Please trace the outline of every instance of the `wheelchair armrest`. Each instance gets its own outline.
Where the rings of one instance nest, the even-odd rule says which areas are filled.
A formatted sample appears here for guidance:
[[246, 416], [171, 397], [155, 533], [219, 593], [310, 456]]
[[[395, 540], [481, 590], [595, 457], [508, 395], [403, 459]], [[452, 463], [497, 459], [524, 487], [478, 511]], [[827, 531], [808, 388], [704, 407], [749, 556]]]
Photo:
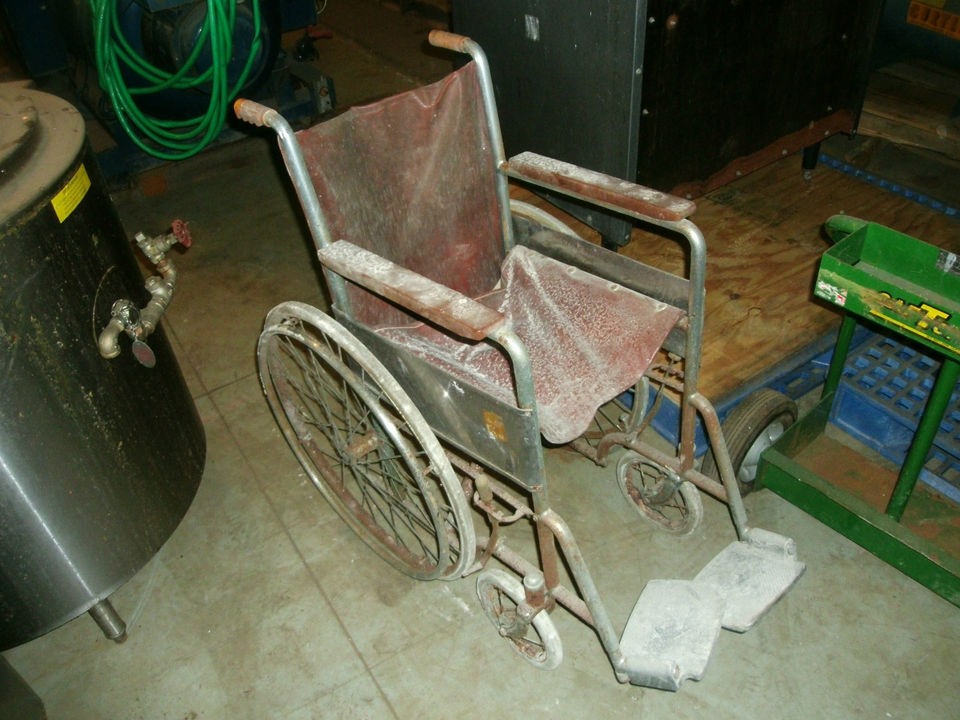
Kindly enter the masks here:
[[680, 222], [695, 212], [696, 206], [692, 201], [677, 197], [608, 175], [579, 167], [575, 165], [529, 152], [524, 152], [508, 160], [505, 170], [508, 176], [623, 212], [634, 217], [672, 222]]
[[317, 251], [322, 264], [339, 275], [462, 337], [474, 340], [485, 339], [506, 320], [502, 314], [454, 290], [344, 240], [339, 240]]

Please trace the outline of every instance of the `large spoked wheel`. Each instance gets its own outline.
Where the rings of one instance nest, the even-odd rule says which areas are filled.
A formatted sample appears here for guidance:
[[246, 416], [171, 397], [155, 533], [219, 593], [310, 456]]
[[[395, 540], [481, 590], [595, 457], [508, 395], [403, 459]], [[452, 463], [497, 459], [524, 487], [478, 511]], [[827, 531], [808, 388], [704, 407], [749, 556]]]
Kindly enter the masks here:
[[495, 568], [481, 571], [477, 579], [477, 594], [484, 612], [502, 637], [506, 638], [517, 653], [537, 668], [547, 670], [556, 668], [562, 661], [563, 655], [561, 640], [549, 614], [545, 611], [538, 612], [529, 623], [521, 622], [518, 616], [518, 608], [525, 598], [522, 582], [506, 572]]
[[454, 472], [435, 435], [396, 380], [358, 340], [328, 315], [308, 305], [291, 302], [276, 306], [268, 316], [258, 347], [259, 370], [265, 394], [284, 435], [314, 484], [348, 524], [381, 557], [406, 574], [421, 579], [459, 577], [474, 558], [476, 543], [469, 508]]
[[[761, 453], [772, 445], [798, 417], [798, 411], [795, 402], [783, 394], [768, 388], [763, 388], [751, 394], [733, 408], [722, 424], [722, 430], [741, 495], [746, 495], [754, 489]], [[709, 450], [701, 467], [704, 474], [717, 480], [721, 479], [713, 451]]]
[[566, 224], [564, 222], [538, 207], [529, 203], [519, 200], [511, 199], [509, 204], [511, 214], [531, 221], [538, 224], [547, 229], [567, 235], [575, 237], [580, 236]]
[[617, 465], [618, 484], [625, 497], [644, 519], [652, 523], [661, 530], [680, 535], [692, 533], [699, 525], [703, 516], [703, 507], [698, 489], [691, 482], [681, 480], [676, 473], [633, 451], [629, 451], [622, 456]]

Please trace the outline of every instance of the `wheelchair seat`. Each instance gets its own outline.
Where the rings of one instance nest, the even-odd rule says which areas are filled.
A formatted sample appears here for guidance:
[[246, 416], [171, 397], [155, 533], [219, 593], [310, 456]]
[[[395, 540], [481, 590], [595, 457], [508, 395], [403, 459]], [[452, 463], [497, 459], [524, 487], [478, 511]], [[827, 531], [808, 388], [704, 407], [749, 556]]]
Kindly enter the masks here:
[[[585, 432], [600, 405], [637, 383], [682, 312], [678, 309], [545, 256], [525, 246], [515, 246], [503, 262], [499, 287], [475, 299], [503, 314], [524, 343], [531, 358], [541, 433], [548, 442], [560, 444], [570, 442]], [[487, 341], [470, 343], [420, 322], [412, 326], [380, 329], [379, 333], [454, 376], [509, 404], [514, 402], [513, 378], [508, 360], [499, 348]]]

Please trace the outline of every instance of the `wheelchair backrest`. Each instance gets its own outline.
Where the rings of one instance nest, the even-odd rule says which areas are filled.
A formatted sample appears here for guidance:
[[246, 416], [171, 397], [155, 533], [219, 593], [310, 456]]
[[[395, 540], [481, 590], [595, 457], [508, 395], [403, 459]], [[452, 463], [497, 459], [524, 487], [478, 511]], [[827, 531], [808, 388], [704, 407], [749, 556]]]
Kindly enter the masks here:
[[[496, 189], [496, 172], [475, 65], [472, 61], [439, 82], [351, 110], [339, 116], [296, 133], [333, 240], [344, 239], [474, 298], [497, 284], [504, 248]], [[416, 322], [407, 313], [357, 286], [347, 284], [353, 318], [371, 327], [403, 326]]]

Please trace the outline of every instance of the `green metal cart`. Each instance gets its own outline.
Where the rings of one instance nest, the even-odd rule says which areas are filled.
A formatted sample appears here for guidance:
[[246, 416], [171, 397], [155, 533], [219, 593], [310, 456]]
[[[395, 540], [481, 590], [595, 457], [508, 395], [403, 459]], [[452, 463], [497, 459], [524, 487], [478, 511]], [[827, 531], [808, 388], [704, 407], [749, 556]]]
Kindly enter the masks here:
[[[960, 567], [955, 532], [960, 522], [960, 508], [941, 498], [936, 511], [954, 542], [945, 542], [938, 534], [921, 531], [917, 523], [906, 522], [905, 513], [915, 494], [917, 481], [960, 375], [960, 256], [882, 226], [846, 216], [834, 216], [824, 227], [835, 244], [823, 255], [814, 294], [840, 307], [845, 312], [819, 403], [762, 455], [757, 484], [772, 490], [954, 604], [960, 606]], [[844, 462], [830, 445], [815, 446], [829, 433], [831, 411], [856, 327], [862, 320], [908, 339], [943, 360], [898, 476], [884, 489], [872, 463]], [[929, 496], [918, 511], [929, 512]], [[834, 473], [845, 473], [845, 480], [838, 480]], [[816, 462], [817, 454], [826, 456], [826, 461]]]

